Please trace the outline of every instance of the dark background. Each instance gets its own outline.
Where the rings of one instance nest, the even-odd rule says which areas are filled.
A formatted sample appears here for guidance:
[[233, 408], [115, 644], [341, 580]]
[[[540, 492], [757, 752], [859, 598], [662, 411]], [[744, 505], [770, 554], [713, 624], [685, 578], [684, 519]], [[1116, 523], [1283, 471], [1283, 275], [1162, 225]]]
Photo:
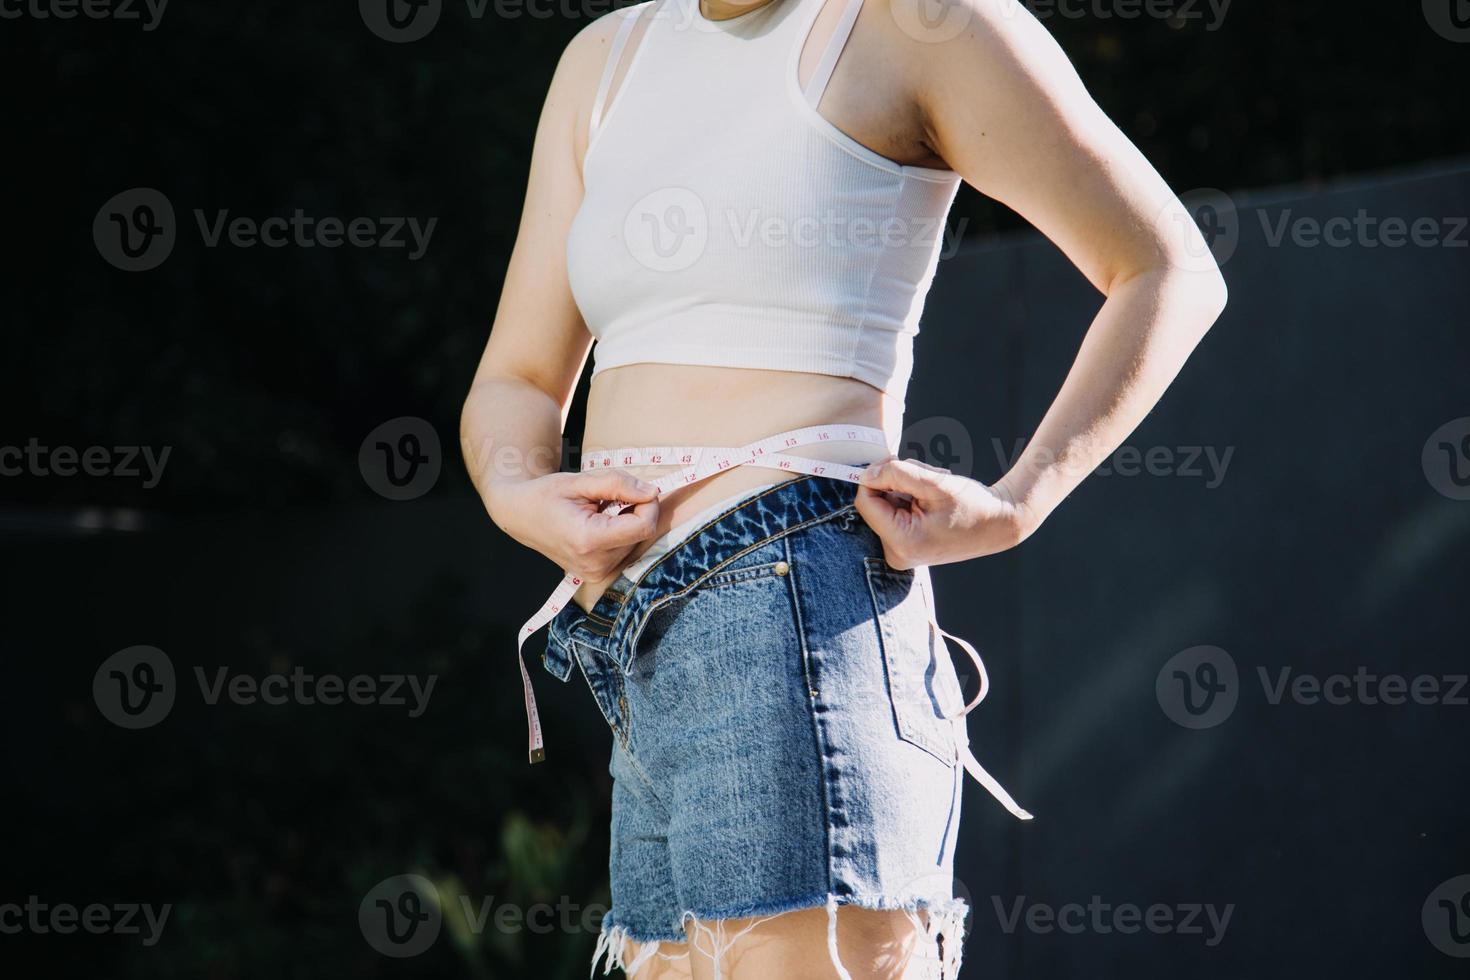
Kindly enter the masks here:
[[[425, 38], [391, 44], [354, 4], [175, 4], [158, 21], [22, 15], [0, 19], [6, 104], [5, 446], [168, 448], [162, 479], [27, 472], [0, 479], [8, 635], [0, 901], [171, 905], [162, 938], [0, 931], [0, 966], [8, 975], [581, 977], [596, 931], [462, 927], [455, 896], [499, 907], [606, 903], [607, 734], [585, 691], [537, 673], [551, 760], [525, 766], [513, 632], [557, 581], [552, 565], [507, 541], [485, 518], [455, 450], [459, 407], [488, 330], [519, 214], [534, 120], [561, 47], [604, 6], [484, 9], [449, 2]], [[1470, 444], [1436, 470], [1438, 428], [1470, 415], [1470, 252], [1454, 222], [1470, 213], [1470, 28], [1456, 28], [1450, 2], [1359, 8], [1302, 1], [1126, 19], [1108, 3], [1044, 15], [1097, 99], [1179, 192], [1215, 188], [1202, 212], [1232, 291], [1228, 311], [1129, 446], [1168, 457], [1152, 474], [1099, 473], [1016, 553], [934, 571], [945, 626], [986, 651], [996, 691], [970, 723], [979, 755], [1038, 819], [1024, 828], [971, 789], [956, 871], [973, 905], [966, 976], [1464, 976], [1466, 962], [1436, 950], [1420, 910], [1440, 884], [1467, 872], [1467, 706], [1269, 703], [1256, 672], [1464, 674], [1470, 509], [1452, 478], [1470, 468]], [[1100, 300], [1062, 258], [1001, 207], [964, 188], [950, 220], [967, 245], [939, 266], [909, 401], [913, 451], [991, 480], [1042, 414]], [[194, 669], [262, 676], [299, 667], [314, 674], [432, 674], [437, 685], [422, 717], [395, 706], [206, 704]], [[205, 247], [193, 210], [263, 219], [302, 210], [312, 216], [438, 219], [425, 256], [401, 248]], [[1221, 943], [1188, 934], [1006, 931], [994, 905], [1088, 903], [1234, 906]], [[396, 960], [375, 950], [358, 927], [358, 907], [381, 880], [406, 872], [426, 876], [450, 905], [440, 939], [422, 955]], [[180, 678], [176, 706], [158, 725], [129, 732], [108, 721], [91, 687], [104, 659], [138, 643], [164, 650]], [[161, 191], [177, 213], [176, 246], [156, 269], [129, 273], [109, 264], [92, 224], [106, 202], [136, 187]], [[1170, 721], [1154, 683], [1173, 655], [1205, 644], [1224, 650], [1239, 671], [1234, 713], [1197, 732]], [[439, 435], [439, 479], [412, 500], [384, 500], [382, 467], [359, 461], [368, 434], [402, 416]], [[1340, 244], [1310, 243], [1310, 225], [1360, 213], [1436, 223], [1435, 241], [1394, 247], [1361, 230]], [[1190, 446], [1232, 454], [1218, 484], [1185, 473]]]

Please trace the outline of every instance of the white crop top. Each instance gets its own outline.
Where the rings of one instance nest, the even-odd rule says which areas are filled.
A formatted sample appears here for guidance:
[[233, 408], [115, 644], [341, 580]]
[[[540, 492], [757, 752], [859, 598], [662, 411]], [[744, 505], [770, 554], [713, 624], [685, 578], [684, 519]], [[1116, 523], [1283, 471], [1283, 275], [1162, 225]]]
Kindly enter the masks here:
[[[595, 341], [593, 374], [636, 361], [760, 368], [854, 377], [884, 391], [902, 405], [912, 368], [914, 336], [943, 241], [944, 221], [961, 179], [951, 170], [899, 165], [857, 142], [818, 114], [817, 107], [863, 1], [848, 0], [805, 92], [798, 84], [798, 60], [824, 0], [778, 0], [727, 21], [709, 21], [696, 0], [650, 0], [607, 15], [621, 18], [596, 94], [583, 169], [584, 198], [570, 228], [566, 250], [572, 294]], [[608, 89], [634, 24], [641, 17], [647, 24], [609, 106]]]

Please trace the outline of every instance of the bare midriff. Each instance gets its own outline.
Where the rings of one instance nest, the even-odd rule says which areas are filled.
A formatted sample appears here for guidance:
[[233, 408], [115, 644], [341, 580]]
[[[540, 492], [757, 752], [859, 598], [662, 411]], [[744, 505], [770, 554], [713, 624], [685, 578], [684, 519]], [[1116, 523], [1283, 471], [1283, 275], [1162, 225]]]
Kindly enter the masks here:
[[[740, 446], [780, 432], [811, 425], [846, 423], [880, 428], [888, 435], [889, 448], [897, 446], [902, 422], [900, 405], [880, 390], [857, 379], [809, 373], [740, 368], [641, 363], [607, 369], [594, 377], [590, 388], [582, 452], [641, 447], [694, 446]], [[800, 476], [767, 467], [741, 466], [661, 495], [656, 531], [626, 556], [623, 567], [637, 559], [657, 538], [701, 510], [744, 490]], [[882, 450], [870, 444], [847, 443], [804, 446], [791, 451], [798, 456], [852, 463], [870, 462], [883, 456]], [[574, 596], [575, 603], [589, 611], [622, 568], [600, 582], [586, 582]], [[680, 467], [668, 465], [627, 467], [627, 472], [644, 479], [657, 478]]]

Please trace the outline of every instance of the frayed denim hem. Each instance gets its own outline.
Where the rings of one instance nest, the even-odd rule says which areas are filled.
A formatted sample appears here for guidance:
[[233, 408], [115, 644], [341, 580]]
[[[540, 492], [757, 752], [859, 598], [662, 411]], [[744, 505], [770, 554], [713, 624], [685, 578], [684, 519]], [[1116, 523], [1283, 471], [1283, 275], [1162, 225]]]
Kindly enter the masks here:
[[[598, 961], [605, 958], [603, 974], [608, 976], [614, 968], [618, 968], [629, 978], [633, 978], [645, 964], [659, 954], [660, 945], [674, 940], [664, 939], [639, 940], [634, 937], [622, 926], [605, 924], [602, 928], [593, 956], [589, 976], [596, 976]], [[636, 956], [628, 960], [628, 947], [630, 942], [638, 943], [640, 947]], [[686, 940], [681, 936], [678, 941], [682, 944]]]
[[[660, 953], [660, 947], [666, 943], [683, 945], [687, 943], [687, 936], [681, 931], [671, 931], [657, 934], [638, 930], [630, 931], [627, 927], [615, 923], [613, 911], [609, 910], [604, 914], [589, 976], [596, 976], [599, 961], [605, 957], [603, 974], [607, 975], [615, 968], [622, 970], [629, 979], [645, 964], [657, 956], [671, 959], [671, 954]], [[632, 959], [628, 958], [630, 943], [638, 944], [640, 948]]]
[[[839, 980], [853, 980], [840, 958], [837, 940], [837, 907], [852, 906], [875, 911], [903, 911], [926, 942], [910, 954], [910, 965], [926, 965], [930, 968], [919, 975], [939, 980], [953, 980], [958, 977], [962, 958], [965, 921], [970, 911], [967, 903], [959, 898], [937, 901], [922, 899], [895, 901], [883, 897], [869, 898], [828, 893], [806, 899], [756, 905], [706, 914], [686, 910], [680, 917], [681, 926], [693, 922], [697, 936], [709, 936], [713, 948], [707, 951], [714, 963], [714, 980], [721, 980], [723, 955], [746, 933], [763, 922], [788, 912], [825, 907], [828, 913], [827, 948]], [[661, 936], [638, 939], [622, 926], [613, 924], [608, 912], [592, 960], [591, 976], [596, 974], [599, 960], [605, 959], [603, 974], [607, 975], [617, 966], [631, 979], [652, 958], [661, 954], [658, 949], [665, 943], [688, 944], [684, 934], [675, 939]], [[736, 933], [727, 937], [724, 926], [725, 919], [756, 919]], [[629, 942], [641, 944], [637, 954], [631, 961], [627, 956]]]

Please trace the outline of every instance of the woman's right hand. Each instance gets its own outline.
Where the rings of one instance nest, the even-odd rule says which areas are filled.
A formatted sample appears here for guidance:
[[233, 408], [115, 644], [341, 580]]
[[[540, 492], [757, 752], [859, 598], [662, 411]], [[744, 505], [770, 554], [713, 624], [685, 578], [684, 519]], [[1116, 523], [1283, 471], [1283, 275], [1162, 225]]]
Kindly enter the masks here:
[[[658, 489], [620, 469], [597, 472], [559, 472], [499, 487], [493, 516], [507, 534], [555, 562], [563, 571], [594, 583], [610, 578], [624, 566], [626, 557], [638, 543], [653, 537], [659, 513]], [[602, 505], [609, 500], [631, 505], [616, 515], [602, 511]]]

